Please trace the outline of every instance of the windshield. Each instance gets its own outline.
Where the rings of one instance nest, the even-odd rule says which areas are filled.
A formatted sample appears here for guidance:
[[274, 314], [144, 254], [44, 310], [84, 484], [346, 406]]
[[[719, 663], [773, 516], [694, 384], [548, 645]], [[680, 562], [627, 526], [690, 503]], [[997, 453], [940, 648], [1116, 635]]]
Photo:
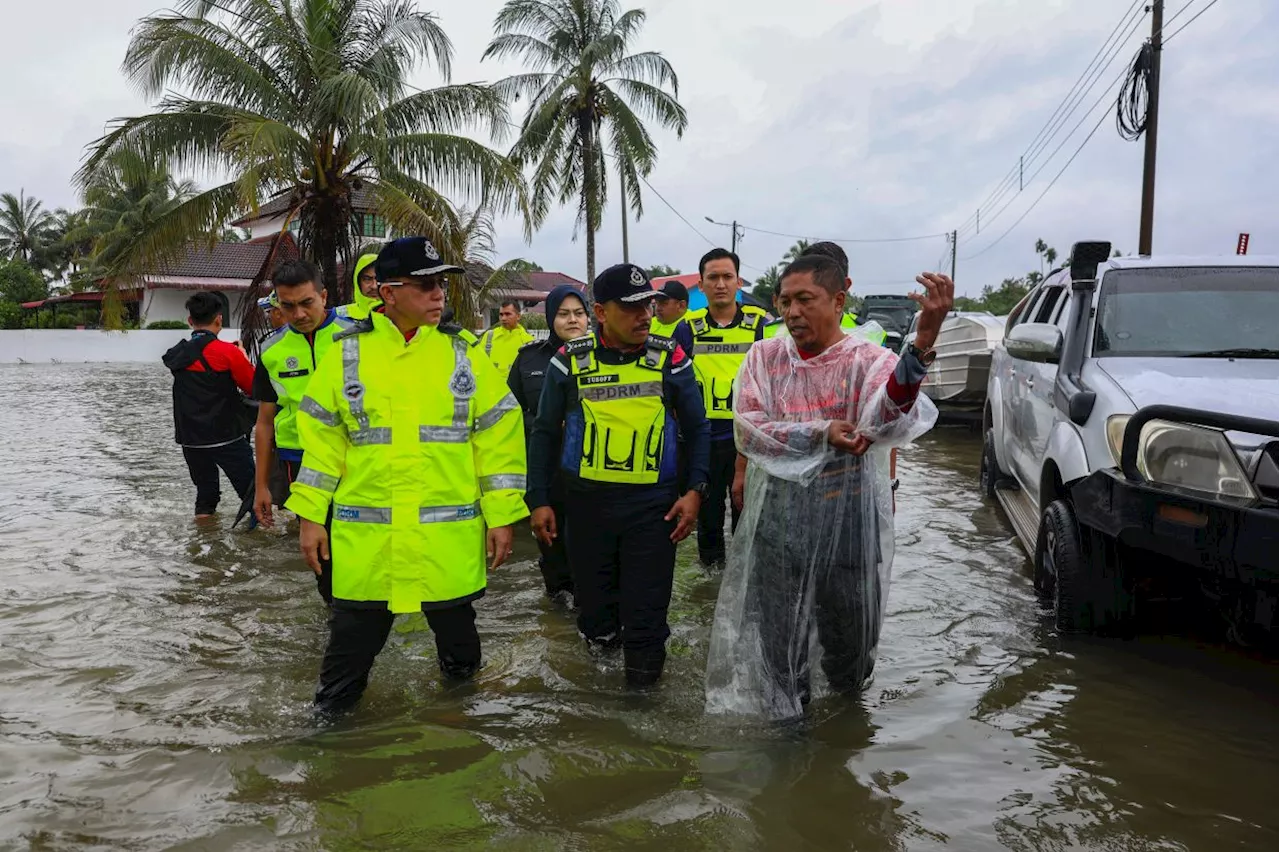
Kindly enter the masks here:
[[1202, 356], [1275, 357], [1280, 335], [1276, 320], [1280, 305], [1280, 280], [1276, 268], [1218, 267], [1112, 270], [1105, 275], [1100, 287], [1094, 348], [1094, 356]]

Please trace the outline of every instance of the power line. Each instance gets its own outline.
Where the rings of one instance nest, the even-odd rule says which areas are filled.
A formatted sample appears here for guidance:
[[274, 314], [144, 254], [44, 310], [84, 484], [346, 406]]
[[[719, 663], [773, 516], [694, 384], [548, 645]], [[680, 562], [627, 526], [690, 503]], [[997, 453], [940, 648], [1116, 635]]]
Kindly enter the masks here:
[[1014, 166], [984, 200], [978, 206], [978, 212], [961, 224], [959, 231], [961, 235], [980, 225], [980, 211], [998, 202], [1013, 184], [1014, 177], [1020, 175], [1027, 164], [1023, 161], [1058, 118], [1061, 111], [1072, 99], [1080, 85], [1091, 72], [1101, 56], [1112, 47], [1112, 42], [1118, 32], [1127, 24], [1133, 23], [1135, 11], [1144, 0], [1135, 0], [1116, 25], [1072, 86], [1021, 155], [1019, 165]]
[[[1123, 49], [1124, 42], [1134, 34], [1142, 22], [1142, 15], [1128, 17], [1129, 28], [1120, 39], [1114, 43], [1113, 48], [1104, 63], [1085, 71], [1089, 79], [1086, 87], [1068, 96], [1064, 103], [1069, 103], [1067, 109], [1051, 120], [1052, 130], [1037, 143], [1032, 143], [1017, 170], [1020, 176], [1037, 160], [1078, 108], [1083, 99], [1095, 88], [1102, 76], [1112, 65]], [[1024, 181], [1020, 178], [1017, 192], [994, 213], [988, 213], [983, 219], [983, 224], [991, 224], [1014, 202], [1024, 186], [1034, 181], [1088, 115], [1088, 110], [1084, 116], [1032, 175]], [[1015, 190], [1011, 182], [984, 206], [992, 207]], [[970, 221], [976, 234], [979, 218], [984, 211], [981, 207]], [[971, 228], [966, 226], [958, 230], [960, 235], [966, 235]]]
[[682, 221], [693, 231], [710, 245], [715, 247], [716, 243], [711, 240], [702, 233], [657, 191], [644, 176], [637, 173], [637, 175], [644, 184]]
[[1218, 0], [1210, 0], [1206, 6], [1205, 6], [1190, 19], [1175, 31], [1164, 38], [1164, 42], [1166, 43], [1195, 21], [1210, 8], [1215, 5]]
[[1110, 114], [1110, 109], [1103, 112], [1098, 121], [1090, 132], [1060, 170], [1026, 211], [999, 237], [993, 243], [973, 254], [960, 259], [966, 261], [977, 257], [988, 251], [1000, 242], [1020, 224], [1045, 196], [1095, 134], [1105, 120]]
[[932, 239], [947, 235], [944, 233], [940, 233], [912, 236], [884, 238], [845, 238], [815, 237], [798, 234], [785, 233], [754, 227], [739, 223], [743, 229], [760, 233], [787, 238], [806, 240], [856, 244], [889, 243], [917, 241]]

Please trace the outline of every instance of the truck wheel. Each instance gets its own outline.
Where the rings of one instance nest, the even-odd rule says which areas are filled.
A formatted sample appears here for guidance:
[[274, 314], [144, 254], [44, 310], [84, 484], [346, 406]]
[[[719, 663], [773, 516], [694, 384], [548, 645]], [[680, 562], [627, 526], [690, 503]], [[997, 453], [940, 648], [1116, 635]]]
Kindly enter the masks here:
[[994, 443], [994, 429], [987, 429], [984, 436], [983, 447], [980, 463], [979, 478], [980, 490], [983, 495], [990, 499], [995, 499], [998, 488], [1008, 485], [1008, 478], [1002, 474], [999, 468]]
[[1038, 592], [1047, 600], [1052, 600], [1056, 626], [1061, 633], [1126, 633], [1132, 624], [1133, 596], [1122, 564], [1114, 547], [1096, 548], [1101, 564], [1095, 564], [1086, 545], [1091, 532], [1081, 530], [1069, 501], [1059, 499], [1049, 504], [1042, 515], [1036, 551], [1034, 584]]

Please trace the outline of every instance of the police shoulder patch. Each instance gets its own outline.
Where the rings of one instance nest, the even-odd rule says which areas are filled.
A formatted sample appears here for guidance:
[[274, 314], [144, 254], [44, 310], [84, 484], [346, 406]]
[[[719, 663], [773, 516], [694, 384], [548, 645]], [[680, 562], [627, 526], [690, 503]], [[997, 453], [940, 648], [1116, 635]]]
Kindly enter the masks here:
[[596, 339], [594, 335], [587, 335], [567, 341], [564, 345], [565, 352], [569, 355], [576, 355], [591, 351], [595, 348], [596, 343]]
[[647, 347], [661, 350], [669, 352], [674, 352], [678, 343], [673, 338], [660, 335], [650, 334], [646, 343]]

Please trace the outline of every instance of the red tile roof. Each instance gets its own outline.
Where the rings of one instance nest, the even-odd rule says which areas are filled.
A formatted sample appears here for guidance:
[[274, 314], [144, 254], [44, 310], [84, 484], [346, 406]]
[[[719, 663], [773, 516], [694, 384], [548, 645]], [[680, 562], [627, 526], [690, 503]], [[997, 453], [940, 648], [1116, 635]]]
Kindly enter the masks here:
[[655, 289], [661, 289], [666, 282], [672, 280], [678, 281], [688, 289], [691, 290], [700, 282], [700, 276], [698, 273], [688, 273], [683, 275], [655, 277], [651, 279], [651, 286]]

